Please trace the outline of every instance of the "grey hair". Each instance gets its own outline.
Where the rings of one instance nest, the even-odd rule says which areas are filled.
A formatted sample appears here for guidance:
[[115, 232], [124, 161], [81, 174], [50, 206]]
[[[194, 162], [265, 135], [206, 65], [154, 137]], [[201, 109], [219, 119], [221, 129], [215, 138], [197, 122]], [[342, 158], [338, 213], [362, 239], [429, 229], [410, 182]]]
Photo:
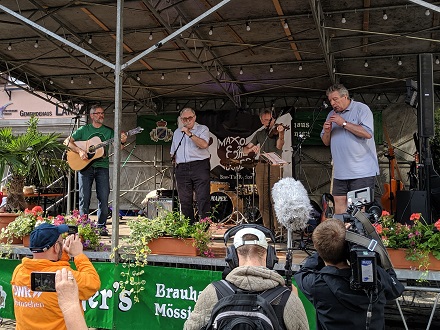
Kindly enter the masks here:
[[195, 115], [195, 111], [191, 108], [190, 107], [186, 107], [184, 108], [180, 111], [179, 117], [180, 115], [181, 117], [183, 113], [187, 111], [189, 111], [194, 115]]
[[94, 114], [96, 111], [96, 109], [100, 108], [104, 110], [102, 106], [99, 104], [95, 104], [93, 105], [92, 105], [89, 112], [90, 114]]
[[341, 97], [343, 96], [347, 96], [348, 99], [349, 97], [349, 93], [347, 89], [344, 85], [340, 84], [335, 84], [331, 86], [326, 90], [326, 96], [330, 96], [328, 95], [336, 91], [337, 91]]

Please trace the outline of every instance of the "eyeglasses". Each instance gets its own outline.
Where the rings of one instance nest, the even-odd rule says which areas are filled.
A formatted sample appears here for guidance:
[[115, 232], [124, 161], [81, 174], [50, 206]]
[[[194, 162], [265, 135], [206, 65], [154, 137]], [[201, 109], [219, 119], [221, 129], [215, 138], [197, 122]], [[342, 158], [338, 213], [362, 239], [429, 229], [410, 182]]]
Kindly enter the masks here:
[[95, 115], [104, 115], [104, 112], [94, 112], [96, 113], [92, 113]]
[[189, 121], [193, 119], [194, 117], [195, 116], [191, 116], [189, 117], [181, 117], [182, 121]]

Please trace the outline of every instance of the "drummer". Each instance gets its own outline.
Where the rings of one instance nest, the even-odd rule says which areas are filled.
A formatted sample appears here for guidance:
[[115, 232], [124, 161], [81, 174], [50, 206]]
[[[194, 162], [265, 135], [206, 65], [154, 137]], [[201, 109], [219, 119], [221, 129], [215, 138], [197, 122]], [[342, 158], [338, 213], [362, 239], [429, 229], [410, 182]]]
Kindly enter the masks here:
[[[272, 198], [271, 197], [271, 190], [273, 186], [282, 176], [282, 169], [278, 166], [266, 163], [260, 158], [255, 170], [256, 172], [256, 180], [257, 190], [259, 194], [259, 210], [262, 216], [264, 226], [279, 234], [279, 229], [278, 222], [276, 221]], [[244, 154], [253, 155], [258, 157], [261, 152], [275, 152], [281, 157], [284, 144], [284, 129], [283, 125], [274, 126], [275, 122], [271, 110], [265, 109], [260, 114], [260, 120], [263, 126], [254, 136], [248, 144], [243, 149]]]

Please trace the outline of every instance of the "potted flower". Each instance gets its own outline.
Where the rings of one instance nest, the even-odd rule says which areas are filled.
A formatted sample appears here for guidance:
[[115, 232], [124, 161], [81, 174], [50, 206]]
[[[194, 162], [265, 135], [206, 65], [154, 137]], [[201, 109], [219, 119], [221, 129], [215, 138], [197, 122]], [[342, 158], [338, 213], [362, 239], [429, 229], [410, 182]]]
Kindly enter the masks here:
[[23, 244], [28, 247], [29, 243], [29, 238], [30, 234], [34, 229], [35, 227], [43, 222], [48, 222], [43, 216], [43, 210], [41, 206], [36, 206], [31, 209], [26, 209], [22, 212], [19, 212], [17, 217], [4, 228], [2, 228], [0, 235], [0, 239], [6, 239], [7, 244], [15, 243], [13, 238], [24, 238]]
[[[406, 249], [402, 253], [404, 252], [405, 259], [412, 262], [415, 262], [419, 270], [425, 270], [432, 269], [431, 264], [437, 260], [440, 260], [440, 219], [433, 224], [427, 224], [425, 220], [420, 213], [413, 213], [409, 219], [413, 222], [409, 225], [395, 222], [393, 217], [387, 211], [383, 211], [382, 215], [379, 221], [375, 226], [376, 230], [382, 237], [385, 247], [392, 249]], [[396, 267], [397, 269], [400, 261], [396, 259]], [[392, 254], [393, 250], [388, 251]]]
[[165, 245], [169, 246], [175, 243], [180, 243], [179, 247], [175, 248], [179, 255], [183, 255], [182, 250], [190, 247], [194, 249], [196, 255], [207, 257], [214, 257], [210, 247], [212, 236], [211, 226], [212, 222], [209, 218], [202, 219], [194, 224], [190, 224], [190, 220], [178, 212], [172, 212], [163, 210], [159, 216], [153, 219], [139, 216], [138, 218], [130, 220], [127, 223], [131, 231], [129, 237], [123, 240], [123, 244], [118, 248], [122, 261], [122, 266], [128, 270], [120, 273], [125, 279], [119, 283], [121, 288], [130, 291], [135, 302], [138, 302], [138, 293], [143, 290], [144, 281], [140, 277], [144, 272], [143, 268], [147, 263], [147, 256], [152, 253], [170, 254], [163, 249], [156, 250], [157, 241], [162, 240], [166, 240]]
[[[210, 228], [212, 221], [208, 218], [203, 219], [190, 225], [190, 220], [182, 215], [178, 212], [163, 211], [161, 215], [153, 219], [139, 216], [138, 218], [128, 221], [128, 225], [131, 231], [130, 235], [126, 240], [127, 245], [138, 252], [142, 251], [147, 256], [151, 251], [151, 245], [155, 243], [160, 238], [173, 238], [181, 241], [185, 244], [190, 245], [202, 256], [213, 257], [212, 252], [209, 247], [212, 234]], [[183, 255], [180, 249], [178, 255]], [[165, 244], [170, 245], [170, 240]]]
[[55, 179], [59, 178], [67, 167], [66, 162], [61, 159], [61, 153], [65, 148], [58, 134], [53, 133], [45, 134], [38, 131], [38, 117], [31, 117], [28, 123], [26, 132], [22, 134], [14, 134], [11, 127], [4, 127], [0, 128], [0, 172], [1, 176], [8, 167], [11, 176], [7, 184], [8, 190], [6, 210], [12, 212], [23, 211], [27, 206], [24, 197], [23, 189], [25, 185], [30, 185], [45, 186], [51, 183]]
[[87, 249], [97, 251], [101, 251], [105, 250], [104, 244], [100, 242], [100, 234], [101, 230], [97, 227], [97, 222], [92, 220], [86, 215], [81, 216], [78, 210], [74, 210], [69, 216], [58, 215], [52, 219], [53, 224], [57, 225], [64, 224], [76, 226], [78, 227], [78, 234], [81, 239], [84, 249]]

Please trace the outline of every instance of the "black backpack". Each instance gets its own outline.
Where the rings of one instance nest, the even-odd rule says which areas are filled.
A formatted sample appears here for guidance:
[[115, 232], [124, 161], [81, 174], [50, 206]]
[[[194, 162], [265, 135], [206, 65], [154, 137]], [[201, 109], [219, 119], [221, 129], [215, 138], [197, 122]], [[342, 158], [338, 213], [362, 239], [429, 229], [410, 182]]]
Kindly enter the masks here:
[[276, 330], [282, 330], [286, 328], [283, 319], [284, 308], [290, 295], [291, 291], [285, 286], [280, 286], [261, 292], [254, 292], [242, 290], [231, 283], [224, 280], [213, 282], [217, 293], [218, 301], [213, 308], [209, 322], [201, 330], [225, 329], [229, 330], [234, 329], [241, 330], [256, 329], [263, 330], [267, 329]]

